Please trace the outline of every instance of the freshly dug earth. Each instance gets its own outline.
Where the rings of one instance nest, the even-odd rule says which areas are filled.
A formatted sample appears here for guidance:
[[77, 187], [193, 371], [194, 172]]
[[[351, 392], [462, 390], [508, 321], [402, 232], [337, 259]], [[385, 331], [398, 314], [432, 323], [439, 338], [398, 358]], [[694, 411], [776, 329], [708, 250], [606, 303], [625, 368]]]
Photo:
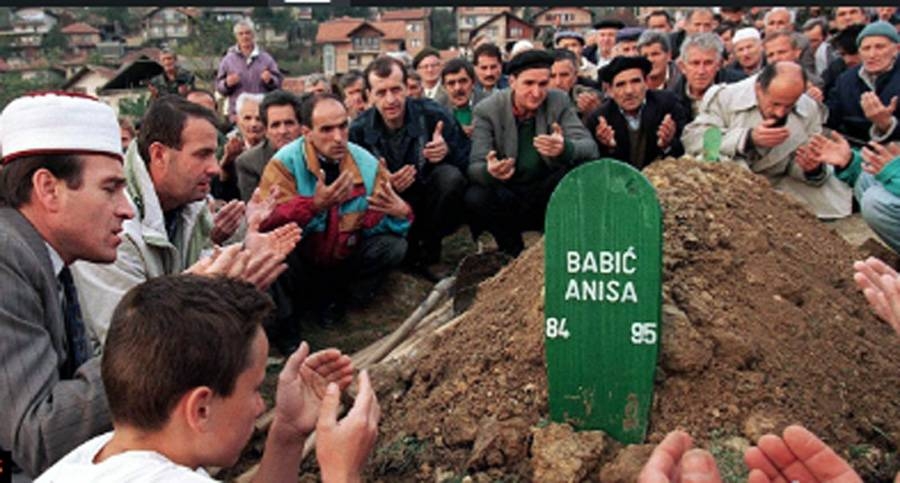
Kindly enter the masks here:
[[[900, 342], [887, 325], [877, 320], [852, 282], [851, 264], [863, 255], [798, 205], [772, 190], [765, 180], [730, 164], [702, 164], [683, 159], [661, 161], [646, 170], [664, 208], [664, 312], [662, 349], [648, 440], [654, 444], [675, 427], [690, 431], [698, 445], [712, 449], [728, 479], [736, 482], [746, 473], [739, 456], [741, 449], [766, 431], [779, 431], [791, 423], [803, 423], [846, 457], [867, 481], [888, 481], [898, 469], [896, 454], [900, 433]], [[375, 372], [383, 414], [380, 437], [367, 479], [386, 481], [459, 481], [468, 474], [475, 481], [563, 481], [570, 480], [633, 481], [652, 447], [648, 445], [624, 447], [599, 433], [574, 433], [566, 426], [549, 424], [543, 342], [543, 243], [538, 243], [481, 286], [475, 303], [451, 330], [444, 331], [414, 360], [404, 360]]]

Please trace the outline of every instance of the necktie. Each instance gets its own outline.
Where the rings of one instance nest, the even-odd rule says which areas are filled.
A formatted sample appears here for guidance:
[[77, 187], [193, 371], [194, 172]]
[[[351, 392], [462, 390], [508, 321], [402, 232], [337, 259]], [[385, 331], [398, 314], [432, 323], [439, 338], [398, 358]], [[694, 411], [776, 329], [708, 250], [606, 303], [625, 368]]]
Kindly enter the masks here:
[[64, 294], [63, 308], [68, 344], [69, 362], [66, 366], [71, 369], [70, 374], [74, 374], [75, 370], [82, 364], [87, 361], [91, 354], [86, 335], [76, 291], [72, 276], [68, 267], [64, 267], [60, 273], [59, 280], [62, 285]]

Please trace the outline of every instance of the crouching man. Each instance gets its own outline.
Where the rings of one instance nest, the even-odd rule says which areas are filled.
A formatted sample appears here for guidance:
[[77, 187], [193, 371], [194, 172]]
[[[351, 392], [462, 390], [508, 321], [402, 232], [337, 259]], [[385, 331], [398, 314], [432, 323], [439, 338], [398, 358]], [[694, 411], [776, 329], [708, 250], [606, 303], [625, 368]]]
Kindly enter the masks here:
[[[114, 313], [100, 369], [112, 415], [114, 430], [83, 443], [35, 481], [39, 482], [106, 481], [200, 482], [213, 481], [203, 467], [234, 465], [253, 433], [255, 420], [266, 410], [259, 390], [266, 374], [268, 342], [260, 324], [273, 307], [269, 299], [250, 284], [222, 277], [187, 276], [157, 277], [128, 291]], [[343, 421], [336, 421], [340, 391], [351, 383], [353, 371], [351, 360], [334, 348], [311, 354], [305, 343], [288, 360], [278, 379], [274, 419], [268, 434], [262, 461], [254, 481], [296, 482], [305, 438], [317, 429], [317, 453], [324, 481], [359, 481], [359, 472], [375, 442], [380, 409], [365, 371], [359, 377], [359, 391], [353, 407]]]

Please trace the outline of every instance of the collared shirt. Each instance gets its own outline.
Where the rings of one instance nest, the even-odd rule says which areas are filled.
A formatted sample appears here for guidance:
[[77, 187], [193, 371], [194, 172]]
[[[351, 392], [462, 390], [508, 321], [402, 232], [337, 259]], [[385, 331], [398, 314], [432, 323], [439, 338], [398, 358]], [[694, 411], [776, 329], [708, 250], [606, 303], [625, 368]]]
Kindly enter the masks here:
[[442, 86], [440, 79], [432, 88], [428, 88], [423, 85], [423, 90], [424, 96], [430, 99], [434, 99]]
[[[53, 270], [54, 275], [58, 278], [61, 272], [65, 266], [65, 264], [58, 252], [48, 243], [45, 241], [44, 243], [47, 248]], [[60, 295], [60, 300], [64, 300], [63, 293], [63, 289], [62, 284], [58, 282], [58, 291]]]
[[647, 102], [645, 97], [642, 103], [637, 112], [638, 113], [634, 116], [627, 113], [619, 107], [618, 108], [620, 112], [626, 120], [630, 129], [635, 131], [639, 130], [641, 123], [641, 117], [643, 109]]

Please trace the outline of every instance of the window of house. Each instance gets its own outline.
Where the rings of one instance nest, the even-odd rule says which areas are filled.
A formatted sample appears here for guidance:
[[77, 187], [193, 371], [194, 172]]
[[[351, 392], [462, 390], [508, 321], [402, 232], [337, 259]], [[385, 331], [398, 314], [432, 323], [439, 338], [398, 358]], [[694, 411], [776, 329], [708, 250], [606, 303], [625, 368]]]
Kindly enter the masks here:
[[333, 44], [326, 44], [323, 48], [323, 68], [326, 73], [333, 73], [336, 71], [335, 64], [335, 50]]
[[510, 36], [513, 37], [521, 37], [522, 35], [522, 28], [520, 27], [511, 27], [510, 30]]

